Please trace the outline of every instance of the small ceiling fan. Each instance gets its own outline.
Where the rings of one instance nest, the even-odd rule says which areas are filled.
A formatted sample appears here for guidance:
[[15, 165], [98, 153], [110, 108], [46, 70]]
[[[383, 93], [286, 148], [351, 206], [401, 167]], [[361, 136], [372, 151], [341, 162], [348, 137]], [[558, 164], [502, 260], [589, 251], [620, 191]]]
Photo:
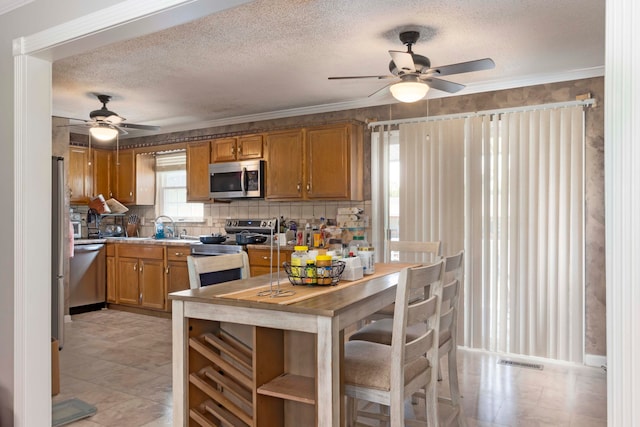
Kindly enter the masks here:
[[371, 96], [390, 86], [390, 91], [395, 98], [403, 102], [414, 102], [422, 99], [430, 88], [436, 89], [450, 93], [454, 93], [463, 89], [465, 85], [438, 78], [438, 77], [469, 72], [493, 69], [495, 65], [494, 61], [488, 58], [436, 67], [432, 67], [429, 58], [412, 52], [412, 47], [420, 37], [420, 33], [416, 31], [406, 31], [399, 34], [401, 42], [408, 47], [406, 52], [392, 50], [388, 51], [392, 59], [389, 64], [389, 69], [392, 75], [372, 76], [353, 76], [329, 77], [330, 80], [345, 79], [360, 79], [364, 78], [393, 79], [399, 78], [400, 82], [390, 83], [374, 92]]
[[100, 94], [96, 94], [97, 98], [102, 104], [102, 109], [94, 110], [89, 113], [90, 120], [72, 119], [82, 121], [89, 127], [89, 131], [92, 137], [104, 141], [110, 140], [114, 138], [119, 134], [124, 135], [128, 134], [125, 128], [147, 130], [153, 131], [160, 130], [159, 126], [144, 125], [129, 123], [125, 123], [125, 118], [120, 116], [116, 113], [107, 109], [107, 104], [111, 99], [111, 95]]

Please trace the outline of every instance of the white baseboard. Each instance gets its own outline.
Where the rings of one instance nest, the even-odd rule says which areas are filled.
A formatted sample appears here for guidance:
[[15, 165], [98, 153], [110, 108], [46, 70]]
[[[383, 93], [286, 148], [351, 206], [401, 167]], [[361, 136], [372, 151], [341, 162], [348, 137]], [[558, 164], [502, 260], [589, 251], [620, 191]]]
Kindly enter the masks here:
[[586, 354], [585, 357], [585, 365], [595, 367], [607, 366], [607, 360], [606, 356], [598, 355]]

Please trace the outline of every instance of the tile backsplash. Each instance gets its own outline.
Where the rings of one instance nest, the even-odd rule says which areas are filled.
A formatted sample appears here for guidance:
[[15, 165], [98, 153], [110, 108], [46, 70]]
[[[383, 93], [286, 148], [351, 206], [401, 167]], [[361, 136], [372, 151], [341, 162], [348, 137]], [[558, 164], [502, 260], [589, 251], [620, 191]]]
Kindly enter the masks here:
[[[273, 202], [262, 200], [240, 200], [227, 203], [204, 204], [204, 222], [181, 222], [176, 225], [179, 232], [186, 230], [186, 234], [192, 236], [198, 236], [202, 234], [220, 233], [224, 234], [224, 224], [226, 219], [269, 218], [278, 218], [283, 217], [287, 220], [293, 220], [303, 225], [308, 221], [322, 218], [335, 219], [338, 208], [355, 207], [363, 209], [365, 214], [371, 216], [371, 201], [356, 202], [350, 201], [345, 202], [327, 201], [291, 202]], [[155, 232], [154, 221], [157, 215], [154, 206], [130, 206], [127, 215], [136, 214], [140, 220], [138, 230], [139, 236], [146, 237], [152, 236]], [[81, 212], [86, 221], [87, 206], [72, 206], [75, 212]]]

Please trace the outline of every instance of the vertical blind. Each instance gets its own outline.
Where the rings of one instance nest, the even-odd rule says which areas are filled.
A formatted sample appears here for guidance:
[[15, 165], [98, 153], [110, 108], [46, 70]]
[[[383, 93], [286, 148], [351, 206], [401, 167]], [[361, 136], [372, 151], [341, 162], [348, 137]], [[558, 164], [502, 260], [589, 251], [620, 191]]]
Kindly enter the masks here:
[[464, 320], [464, 345], [470, 347], [577, 362], [582, 362], [584, 343], [584, 116], [583, 105], [475, 115], [471, 117], [401, 124], [399, 128], [401, 177], [400, 186], [400, 240], [442, 240], [444, 255], [451, 254], [464, 247], [465, 253]]
[[583, 361], [584, 285], [584, 110], [578, 107], [516, 112], [467, 119], [468, 136], [465, 148], [467, 167], [466, 192], [466, 221], [467, 277], [465, 302], [467, 311], [465, 345], [496, 351], [530, 355], [577, 362]]

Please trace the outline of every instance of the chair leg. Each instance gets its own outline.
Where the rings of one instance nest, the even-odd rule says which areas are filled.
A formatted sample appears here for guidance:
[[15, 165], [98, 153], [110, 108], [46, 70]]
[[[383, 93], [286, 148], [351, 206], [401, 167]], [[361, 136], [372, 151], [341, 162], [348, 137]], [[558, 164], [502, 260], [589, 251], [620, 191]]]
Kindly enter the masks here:
[[461, 397], [459, 388], [457, 368], [457, 354], [456, 347], [452, 347], [448, 354], [448, 368], [449, 384], [452, 404], [458, 413], [458, 427], [466, 427], [466, 419], [463, 412], [460, 399]]
[[354, 422], [355, 405], [355, 398], [354, 398], [347, 396], [346, 399], [345, 409], [346, 415], [346, 427], [351, 427], [355, 425]]
[[436, 427], [439, 425], [438, 416], [438, 401], [437, 390], [433, 384], [429, 384], [425, 389], [425, 406], [427, 425], [429, 427]]

